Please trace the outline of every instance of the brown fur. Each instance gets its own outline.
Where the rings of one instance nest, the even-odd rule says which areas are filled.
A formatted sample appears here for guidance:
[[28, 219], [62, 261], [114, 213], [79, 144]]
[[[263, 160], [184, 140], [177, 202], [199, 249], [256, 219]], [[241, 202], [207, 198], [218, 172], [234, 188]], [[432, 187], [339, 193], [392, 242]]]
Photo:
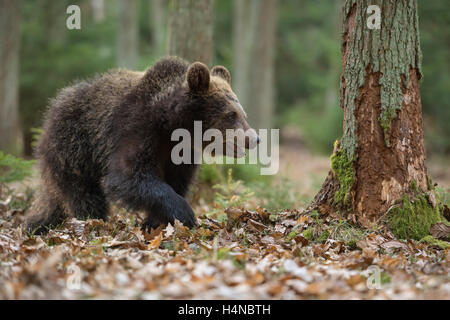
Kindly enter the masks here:
[[84, 81], [62, 90], [51, 103], [44, 126], [44, 132], [37, 149], [42, 176], [42, 190], [29, 218], [27, 228], [39, 232], [58, 224], [68, 217], [106, 219], [108, 215], [108, 202], [119, 201], [132, 210], [142, 210], [148, 213], [147, 227], [154, 227], [177, 219], [189, 226], [195, 225], [194, 212], [183, 198], [195, 172], [196, 165], [174, 165], [170, 160], [170, 152], [175, 143], [170, 140], [172, 131], [178, 128], [193, 130], [193, 121], [202, 121], [204, 130], [214, 127], [223, 130], [230, 128], [249, 128], [245, 114], [230, 86], [229, 72], [223, 67], [216, 67], [211, 74], [206, 66], [200, 63], [189, 64], [177, 58], [167, 58], [160, 61], [144, 73], [125, 70], [115, 70], [88, 81]]

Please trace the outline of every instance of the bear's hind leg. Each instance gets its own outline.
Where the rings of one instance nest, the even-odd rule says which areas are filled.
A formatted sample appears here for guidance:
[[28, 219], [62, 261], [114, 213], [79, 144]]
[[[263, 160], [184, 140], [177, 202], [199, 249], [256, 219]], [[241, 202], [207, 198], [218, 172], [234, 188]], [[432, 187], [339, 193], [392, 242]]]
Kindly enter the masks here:
[[90, 219], [101, 219], [106, 220], [109, 212], [109, 207], [104, 193], [99, 183], [88, 184], [88, 187], [84, 186], [81, 184], [73, 183], [70, 192], [65, 192], [66, 196], [66, 201], [70, 209], [76, 218], [83, 220]]
[[27, 217], [25, 229], [29, 232], [37, 235], [45, 233], [50, 229], [55, 227], [63, 223], [68, 217], [60, 201], [59, 201], [53, 196], [49, 193], [45, 192], [42, 192], [34, 203], [30, 210], [31, 214]]

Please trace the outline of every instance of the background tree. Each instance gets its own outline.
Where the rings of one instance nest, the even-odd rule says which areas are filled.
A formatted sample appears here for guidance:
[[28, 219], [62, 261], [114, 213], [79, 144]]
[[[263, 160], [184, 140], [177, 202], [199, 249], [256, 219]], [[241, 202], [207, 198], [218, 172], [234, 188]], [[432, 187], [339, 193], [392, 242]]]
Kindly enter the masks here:
[[[403, 219], [404, 229], [413, 228], [408, 224], [412, 221], [428, 224], [428, 233], [430, 224], [439, 220], [439, 216], [433, 208], [437, 203], [432, 200], [431, 189], [427, 174], [422, 124], [422, 109], [420, 97], [419, 82], [421, 75], [421, 55], [420, 51], [417, 2], [413, 0], [383, 1], [365, 1], [347, 0], [343, 8], [343, 40], [342, 44], [343, 64], [343, 72], [341, 82], [341, 105], [344, 111], [343, 137], [341, 141], [336, 143], [331, 162], [331, 171], [315, 200], [314, 206], [322, 213], [334, 213], [338, 212], [351, 213], [354, 220], [366, 226], [370, 226], [377, 222], [388, 212], [393, 220]], [[382, 13], [381, 30], [367, 28], [367, 7], [374, 4], [379, 5]], [[412, 231], [396, 235], [406, 237], [422, 237]]]
[[138, 2], [137, 0], [118, 0], [118, 10], [119, 14], [118, 21], [117, 46], [117, 66], [132, 69], [136, 69], [138, 56], [138, 22], [137, 18]]
[[179, 56], [191, 62], [196, 61], [200, 61], [211, 66], [213, 59], [213, 26], [214, 0], [171, 0], [170, 5], [170, 12], [168, 38], [168, 54]]
[[18, 88], [19, 78], [19, 63], [21, 12], [21, 1], [11, 0], [0, 0], [0, 149], [10, 152], [19, 153], [21, 149], [18, 112], [19, 102]]
[[91, 5], [93, 13], [94, 22], [99, 23], [103, 22], [105, 18], [105, 4], [104, 0], [91, 0]]
[[234, 28], [234, 57], [233, 55], [234, 73], [233, 77], [235, 89], [242, 103], [245, 107], [252, 125], [257, 128], [270, 128], [273, 124], [275, 94], [274, 73], [274, 69], [276, 46], [276, 37], [277, 15], [278, 4], [276, 0], [260, 0], [244, 1], [234, 0], [234, 14], [236, 22]]
[[249, 70], [248, 66], [250, 62], [251, 51], [250, 34], [250, 18], [251, 1], [234, 0], [233, 3], [233, 72], [232, 76], [233, 78], [233, 87], [240, 100], [241, 104], [247, 107], [248, 103], [249, 87]]
[[152, 44], [154, 48], [158, 53], [162, 55], [165, 51], [166, 29], [167, 13], [166, 15], [167, 0], [150, 0], [150, 14], [149, 16], [151, 20], [152, 32]]

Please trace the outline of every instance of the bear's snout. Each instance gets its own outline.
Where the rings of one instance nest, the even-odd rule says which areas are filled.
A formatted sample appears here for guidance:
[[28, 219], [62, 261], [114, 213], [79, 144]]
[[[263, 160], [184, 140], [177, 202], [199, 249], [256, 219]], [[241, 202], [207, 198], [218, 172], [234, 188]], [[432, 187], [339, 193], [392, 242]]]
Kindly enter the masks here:
[[254, 149], [260, 143], [260, 139], [258, 135], [254, 129], [248, 129], [246, 133], [245, 144], [245, 148], [248, 149]]

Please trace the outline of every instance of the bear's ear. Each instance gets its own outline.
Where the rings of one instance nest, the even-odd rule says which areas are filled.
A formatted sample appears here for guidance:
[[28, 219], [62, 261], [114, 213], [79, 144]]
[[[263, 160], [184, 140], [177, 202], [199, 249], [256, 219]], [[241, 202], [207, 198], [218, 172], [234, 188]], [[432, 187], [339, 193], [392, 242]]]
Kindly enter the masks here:
[[221, 66], [216, 66], [211, 70], [212, 75], [221, 77], [222, 78], [225, 80], [231, 85], [231, 75], [230, 73], [225, 67]]
[[187, 81], [190, 91], [196, 93], [202, 93], [206, 92], [209, 88], [210, 82], [210, 72], [207, 66], [200, 62], [195, 62], [189, 66], [187, 73]]

